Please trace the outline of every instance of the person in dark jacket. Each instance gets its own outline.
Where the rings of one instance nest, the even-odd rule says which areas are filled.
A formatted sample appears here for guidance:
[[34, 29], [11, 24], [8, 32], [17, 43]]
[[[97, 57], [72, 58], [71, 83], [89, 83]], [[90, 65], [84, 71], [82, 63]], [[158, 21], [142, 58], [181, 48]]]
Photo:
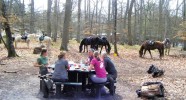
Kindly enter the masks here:
[[107, 85], [105, 86], [108, 88], [111, 95], [114, 95], [115, 91], [114, 81], [115, 83], [117, 76], [117, 71], [114, 64], [110, 58], [108, 57], [106, 52], [102, 52], [101, 55], [102, 60], [103, 58], [105, 68], [108, 74], [107, 75], [107, 81], [111, 82]]

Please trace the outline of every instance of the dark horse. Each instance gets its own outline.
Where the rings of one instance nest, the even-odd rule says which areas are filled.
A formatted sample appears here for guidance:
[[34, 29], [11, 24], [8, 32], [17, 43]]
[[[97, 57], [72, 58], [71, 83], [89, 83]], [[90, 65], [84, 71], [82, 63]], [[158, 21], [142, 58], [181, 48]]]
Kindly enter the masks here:
[[150, 54], [150, 55], [152, 59], [151, 51], [150, 50], [158, 49], [160, 56], [160, 60], [162, 56], [163, 58], [164, 54], [164, 44], [162, 42], [158, 41], [153, 41], [153, 44], [151, 41], [150, 43], [148, 39], [147, 41], [143, 42], [143, 45], [142, 43], [141, 47], [139, 51], [139, 55], [140, 57], [144, 57], [144, 56], [146, 52], [146, 50], [148, 50]]
[[[86, 37], [85, 39], [84, 37], [80, 44], [79, 49], [80, 54], [82, 51], [82, 50], [84, 51], [82, 52], [86, 52], [85, 51], [86, 48], [88, 53], [88, 45], [92, 46], [91, 47], [91, 48], [95, 48], [94, 45], [93, 37]], [[83, 50], [83, 47], [84, 45], [84, 50]]]
[[169, 55], [171, 44], [171, 42], [169, 38], [165, 38], [164, 42], [163, 40], [165, 51], [165, 55], [168, 54]]
[[95, 44], [96, 50], [98, 50], [98, 47], [101, 46], [101, 47], [100, 54], [104, 45], [105, 48], [107, 53], [109, 54], [111, 49], [110, 43], [108, 41], [106, 37], [95, 37], [97, 38], [93, 38], [95, 39], [93, 40]]

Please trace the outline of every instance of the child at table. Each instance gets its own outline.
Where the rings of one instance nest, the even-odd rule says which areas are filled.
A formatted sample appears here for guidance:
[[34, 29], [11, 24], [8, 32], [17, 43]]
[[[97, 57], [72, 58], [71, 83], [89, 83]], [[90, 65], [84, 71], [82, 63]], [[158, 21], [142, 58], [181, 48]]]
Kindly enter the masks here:
[[36, 63], [34, 65], [35, 67], [39, 67], [40, 71], [39, 69], [39, 72], [41, 75], [46, 75], [48, 72], [47, 65], [48, 67], [48, 62], [47, 53], [47, 49], [42, 49], [40, 57], [38, 58]]

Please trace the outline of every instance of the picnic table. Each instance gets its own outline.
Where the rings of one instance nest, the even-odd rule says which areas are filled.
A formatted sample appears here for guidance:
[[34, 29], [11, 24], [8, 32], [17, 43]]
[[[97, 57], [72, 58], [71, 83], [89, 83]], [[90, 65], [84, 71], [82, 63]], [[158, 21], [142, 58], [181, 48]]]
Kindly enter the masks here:
[[[95, 70], [90, 70], [90, 71], [88, 70], [89, 66], [85, 64], [74, 63], [73, 61], [69, 61], [68, 64], [69, 62], [68, 77], [68, 82], [77, 82], [82, 83], [82, 91], [85, 91], [88, 83], [88, 80], [89, 74], [95, 73]], [[53, 69], [49, 71], [51, 71], [52, 74], [55, 68], [55, 64], [53, 64], [49, 66], [49, 69]]]

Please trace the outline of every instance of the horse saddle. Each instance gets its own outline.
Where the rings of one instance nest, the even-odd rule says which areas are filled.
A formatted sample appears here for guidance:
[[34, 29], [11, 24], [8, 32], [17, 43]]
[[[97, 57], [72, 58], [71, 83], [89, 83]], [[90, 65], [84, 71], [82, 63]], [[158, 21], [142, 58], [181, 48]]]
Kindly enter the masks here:
[[45, 36], [40, 36], [39, 39], [41, 41], [43, 41]]
[[152, 46], [153, 46], [155, 42], [153, 41], [155, 40], [148, 40], [147, 43]]
[[28, 37], [26, 36], [22, 36], [21, 39], [26, 41]]

